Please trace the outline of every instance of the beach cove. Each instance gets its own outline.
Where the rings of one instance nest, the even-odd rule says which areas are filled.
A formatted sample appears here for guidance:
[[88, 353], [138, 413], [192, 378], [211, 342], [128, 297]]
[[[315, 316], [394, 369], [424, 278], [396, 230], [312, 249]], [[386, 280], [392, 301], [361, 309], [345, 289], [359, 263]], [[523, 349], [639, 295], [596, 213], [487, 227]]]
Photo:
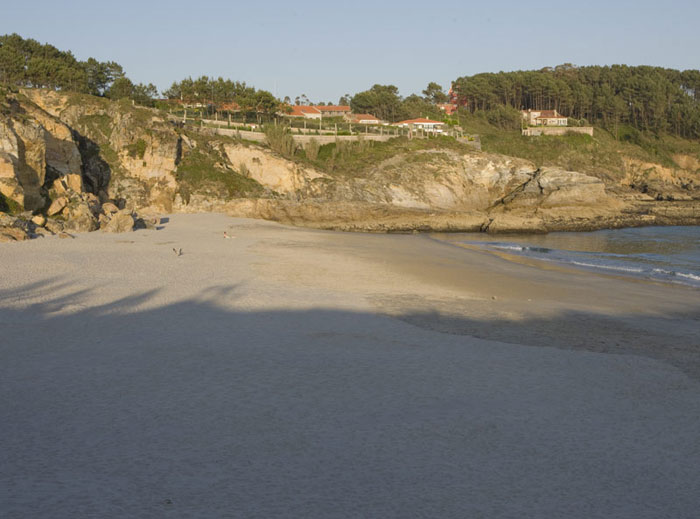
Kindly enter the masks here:
[[0, 507], [5, 517], [112, 516], [239, 517], [695, 517], [700, 504], [700, 292], [692, 287], [592, 272], [451, 244], [423, 235], [348, 234], [299, 228], [215, 214], [171, 215], [160, 229], [121, 234], [87, 233], [0, 244], [0, 383], [1, 399]]

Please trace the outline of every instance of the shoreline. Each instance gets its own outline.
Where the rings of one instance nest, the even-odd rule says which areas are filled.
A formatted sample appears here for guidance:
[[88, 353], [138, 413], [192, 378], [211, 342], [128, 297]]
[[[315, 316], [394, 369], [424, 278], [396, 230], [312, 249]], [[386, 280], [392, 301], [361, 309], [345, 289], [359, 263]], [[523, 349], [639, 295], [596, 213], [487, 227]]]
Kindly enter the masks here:
[[[432, 237], [437, 241], [468, 250], [483, 252], [490, 254], [511, 262], [531, 266], [545, 270], [551, 270], [572, 273], [585, 272], [615, 279], [683, 287], [693, 290], [700, 290], [700, 285], [694, 284], [690, 281], [678, 281], [670, 279], [656, 278], [631, 271], [626, 274], [624, 270], [611, 267], [573, 264], [562, 259], [549, 259], [508, 252], [487, 247], [491, 242], [483, 240], [483, 244], [455, 242], [437, 237]], [[604, 230], [619, 230], [617, 229], [600, 229]], [[516, 235], [522, 237], [528, 235]], [[565, 233], [569, 231], [559, 231]]]
[[[233, 216], [261, 218], [285, 224], [328, 230], [359, 232], [398, 233], [425, 232], [443, 233], [466, 232], [482, 232], [495, 235], [506, 234], [545, 234], [555, 232], [587, 232], [628, 228], [680, 226], [700, 226], [700, 200], [678, 201], [630, 202], [622, 211], [601, 207], [566, 207], [543, 210], [528, 211], [524, 210], [502, 211], [496, 206], [488, 210], [459, 211], [403, 208], [396, 206], [363, 202], [336, 202], [307, 200], [303, 202], [260, 200], [222, 203], [221, 209]], [[585, 218], [572, 215], [572, 210], [576, 213], [581, 211], [590, 213]]]
[[[101, 516], [225, 516], [233, 510], [245, 516], [435, 516], [502, 516], [498, 503], [509, 502], [516, 516], [526, 509], [538, 516], [609, 517], [612, 503], [635, 518], [661, 508], [689, 518], [698, 507], [700, 412], [700, 302], [695, 291], [580, 272], [544, 269], [417, 235], [336, 233], [214, 214], [172, 215], [160, 230], [146, 229], [127, 234], [83, 233], [68, 241], [53, 237], [0, 246], [0, 349], [2, 466], [0, 500], [8, 517]], [[573, 509], [569, 496], [580, 496]]]

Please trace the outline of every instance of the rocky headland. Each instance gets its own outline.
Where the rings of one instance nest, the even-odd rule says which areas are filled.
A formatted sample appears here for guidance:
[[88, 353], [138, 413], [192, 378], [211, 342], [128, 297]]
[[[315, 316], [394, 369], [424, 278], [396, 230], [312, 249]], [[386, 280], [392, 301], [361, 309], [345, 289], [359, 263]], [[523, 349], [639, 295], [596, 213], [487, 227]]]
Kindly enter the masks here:
[[[97, 230], [119, 232], [157, 223], [154, 217], [161, 213], [214, 211], [318, 228], [383, 232], [438, 231], [543, 232], [649, 225], [700, 225], [700, 162], [693, 156], [675, 156], [676, 168], [625, 158], [621, 171], [614, 175], [604, 171], [571, 172], [557, 167], [539, 167], [527, 160], [452, 146], [415, 149], [396, 147], [396, 151], [351, 171], [319, 168], [311, 159], [279, 155], [266, 147], [198, 128], [182, 127], [162, 112], [133, 106], [129, 101], [113, 102], [102, 98], [35, 89], [3, 93], [0, 106], [0, 240], [19, 240], [38, 235]], [[334, 160], [346, 160], [342, 152]]]

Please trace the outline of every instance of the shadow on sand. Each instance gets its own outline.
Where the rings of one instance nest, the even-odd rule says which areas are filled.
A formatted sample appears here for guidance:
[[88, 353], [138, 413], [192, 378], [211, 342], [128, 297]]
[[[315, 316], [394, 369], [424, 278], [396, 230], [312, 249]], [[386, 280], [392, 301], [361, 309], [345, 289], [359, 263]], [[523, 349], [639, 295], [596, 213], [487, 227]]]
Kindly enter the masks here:
[[[601, 355], [550, 348], [532, 348], [472, 339], [460, 333], [492, 338], [519, 335], [533, 344], [547, 339], [527, 331], [547, 328], [546, 323], [526, 322], [481, 323], [434, 313], [377, 314], [318, 309], [299, 311], [230, 311], [213, 301], [235, 300], [239, 286], [220, 287], [201, 293], [197, 298], [154, 308], [155, 290], [98, 306], [87, 306], [86, 291], [62, 294], [40, 303], [24, 304], [45, 292], [61, 294], [70, 288], [56, 279], [0, 294], [0, 351], [1, 355], [0, 501], [4, 517], [606, 517], [691, 517], [700, 506], [699, 387], [696, 380], [663, 363], [636, 356]], [[698, 361], [690, 343], [670, 360], [677, 365]], [[597, 323], [569, 314], [558, 328], [568, 329], [567, 322]]]

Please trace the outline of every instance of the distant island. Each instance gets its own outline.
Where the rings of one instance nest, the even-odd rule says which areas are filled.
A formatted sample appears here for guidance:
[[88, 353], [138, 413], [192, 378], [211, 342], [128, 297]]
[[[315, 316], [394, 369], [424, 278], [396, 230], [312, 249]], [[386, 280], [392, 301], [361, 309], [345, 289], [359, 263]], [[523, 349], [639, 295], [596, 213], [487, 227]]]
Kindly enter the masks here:
[[0, 37], [0, 239], [13, 240], [69, 230], [126, 230], [148, 224], [150, 216], [163, 213], [217, 211], [327, 229], [378, 231], [430, 231], [542, 232], [645, 225], [700, 225], [700, 71], [626, 65], [577, 67], [569, 64], [538, 70], [479, 74], [455, 79], [448, 91], [431, 81], [422, 93], [401, 97], [397, 86], [376, 84], [365, 91], [343, 96], [337, 101], [310, 101], [305, 95], [277, 100], [271, 93], [234, 80], [204, 76], [179, 80], [161, 94], [153, 84], [133, 83], [119, 63], [76, 59], [72, 53], [13, 34]]

